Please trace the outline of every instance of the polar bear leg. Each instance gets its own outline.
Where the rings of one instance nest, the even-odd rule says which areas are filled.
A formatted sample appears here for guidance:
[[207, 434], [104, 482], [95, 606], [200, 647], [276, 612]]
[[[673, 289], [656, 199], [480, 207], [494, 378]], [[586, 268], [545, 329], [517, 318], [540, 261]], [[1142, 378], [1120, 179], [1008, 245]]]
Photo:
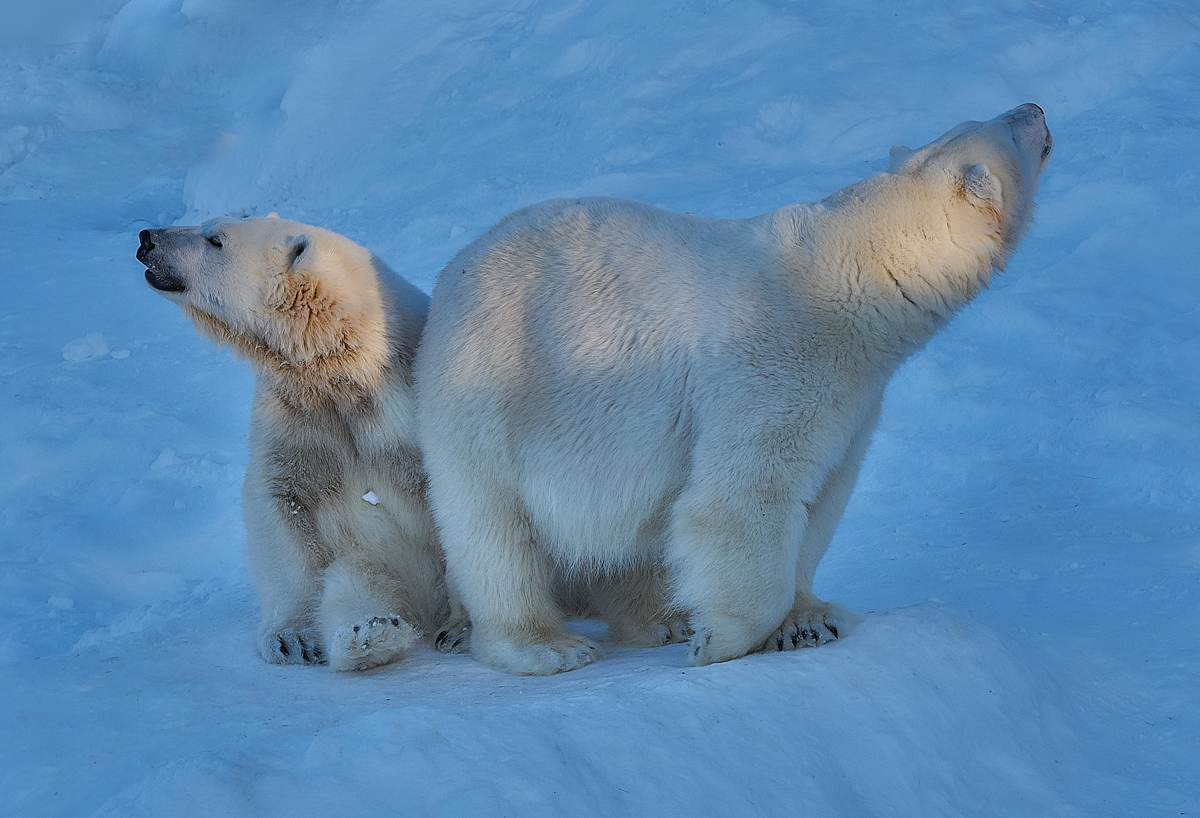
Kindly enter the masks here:
[[313, 614], [321, 591], [320, 575], [294, 526], [294, 521], [281, 516], [275, 503], [270, 500], [266, 491], [252, 473], [247, 479], [243, 505], [247, 533], [246, 552], [248, 565], [259, 593], [261, 612], [256, 644], [263, 659], [274, 664], [316, 664], [324, 659]]
[[766, 652], [792, 650], [803, 647], [815, 647], [844, 637], [863, 621], [863, 617], [833, 602], [824, 602], [809, 592], [798, 592], [793, 607], [773, 634], [766, 639], [759, 649]]
[[826, 551], [851, 495], [879, 416], [881, 400], [877, 400], [874, 407], [854, 437], [843, 461], [828, 477], [816, 500], [809, 508], [808, 524], [798, 557], [795, 599], [793, 606], [778, 628], [765, 641], [760, 649], [781, 651], [818, 645], [844, 637], [862, 621], [862, 617], [834, 603], [826, 603], [816, 597], [812, 591], [816, 568]]
[[443, 505], [455, 510], [442, 519], [441, 534], [452, 581], [471, 616], [470, 651], [476, 658], [495, 669], [517, 675], [548, 675], [581, 667], [603, 656], [597, 644], [567, 631], [563, 613], [553, 597], [553, 570], [548, 556], [538, 550], [519, 501], [496, 485], [476, 479], [450, 481], [461, 474], [445, 474], [433, 484], [436, 507], [439, 490], [446, 493], [451, 486], [459, 488], [448, 497], [442, 494]]
[[435, 649], [443, 653], [467, 653], [470, 647], [471, 621], [453, 585], [447, 581], [448, 602], [450, 609], [450, 613], [437, 629], [434, 639]]
[[668, 595], [666, 571], [658, 560], [636, 565], [597, 580], [591, 591], [591, 598], [586, 608], [588, 615], [595, 615], [608, 623], [610, 636], [620, 644], [629, 647], [653, 647], [685, 641], [692, 635], [686, 613], [672, 605]]
[[268, 574], [258, 571], [258, 586], [261, 603], [261, 613], [256, 642], [260, 655], [268, 662], [275, 664], [317, 664], [324, 660], [317, 627], [311, 615], [320, 591], [319, 581], [297, 564], [279, 564]]
[[789, 523], [787, 503], [741, 503], [742, 499], [764, 498], [762, 492], [734, 492], [718, 486], [716, 491], [686, 491], [677, 503], [667, 558], [675, 577], [677, 602], [692, 613], [689, 664], [702, 665], [738, 658], [757, 648], [787, 612], [795, 596], [795, 551], [785, 546]]
[[382, 567], [338, 559], [327, 568], [324, 578], [324, 589], [317, 616], [328, 663], [333, 670], [362, 670], [392, 662], [402, 657], [420, 638], [420, 633], [402, 616], [403, 598], [401, 582]]
[[275, 664], [318, 664], [323, 661], [324, 655], [320, 647], [316, 628], [310, 625], [302, 624], [295, 621], [283, 622], [274, 621], [264, 618], [260, 623], [256, 643], [260, 653], [266, 661]]

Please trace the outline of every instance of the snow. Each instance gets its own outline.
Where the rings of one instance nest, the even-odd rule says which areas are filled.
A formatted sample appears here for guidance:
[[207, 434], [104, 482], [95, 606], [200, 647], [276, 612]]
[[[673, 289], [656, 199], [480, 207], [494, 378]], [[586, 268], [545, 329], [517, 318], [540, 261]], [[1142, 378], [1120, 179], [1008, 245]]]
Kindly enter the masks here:
[[[1200, 13], [1187, 1], [849, 3], [470, 0], [449, 4], [369, 0], [50, 0], [0, 6], [0, 251], [7, 277], [0, 309], [0, 775], [0, 814], [16, 816], [357, 815], [1184, 815], [1200, 811], [1200, 517], [1199, 153]], [[714, 217], [743, 217], [818, 197], [884, 168], [892, 144], [922, 145], [963, 119], [985, 119], [1027, 100], [1043, 106], [1056, 141], [1034, 228], [1004, 276], [894, 379], [864, 474], [817, 580], [818, 592], [868, 615], [851, 637], [828, 646], [692, 670], [681, 646], [635, 651], [607, 646], [607, 659], [559, 678], [518, 680], [425, 647], [395, 666], [358, 674], [264, 664], [251, 645], [257, 602], [245, 570], [239, 505], [252, 379], [245, 366], [196, 337], [176, 308], [147, 289], [133, 254], [142, 227], [272, 211], [349, 234], [427, 291], [450, 256], [512, 209], [556, 195], [614, 194]]]

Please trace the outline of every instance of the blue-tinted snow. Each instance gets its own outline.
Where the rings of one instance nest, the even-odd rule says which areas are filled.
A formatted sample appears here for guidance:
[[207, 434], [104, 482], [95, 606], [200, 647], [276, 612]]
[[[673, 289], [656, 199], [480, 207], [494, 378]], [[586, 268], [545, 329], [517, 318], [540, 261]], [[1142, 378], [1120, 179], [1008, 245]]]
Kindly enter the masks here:
[[[684, 2], [476, 0], [448, 3], [225, 0], [50, 0], [0, 9], [0, 509], [0, 813], [17, 816], [594, 815], [1182, 815], [1200, 811], [1200, 470], [1200, 13], [1188, 2]], [[350, 234], [426, 290], [452, 254], [510, 210], [551, 196], [612, 194], [715, 217], [740, 217], [819, 197], [883, 168], [893, 143], [922, 144], [963, 119], [985, 119], [1026, 100], [1040, 103], [1057, 140], [1035, 226], [1005, 275], [896, 377], [857, 492], [818, 577], [818, 591], [870, 615], [852, 638], [818, 649], [690, 670], [681, 647], [610, 653], [602, 663], [553, 679], [512, 679], [426, 649], [396, 666], [360, 675], [264, 665], [251, 647], [256, 602], [242, 562], [239, 497], [252, 378], [244, 366], [198, 339], [174, 307], [148, 290], [133, 256], [139, 228], [224, 214], [280, 213]]]

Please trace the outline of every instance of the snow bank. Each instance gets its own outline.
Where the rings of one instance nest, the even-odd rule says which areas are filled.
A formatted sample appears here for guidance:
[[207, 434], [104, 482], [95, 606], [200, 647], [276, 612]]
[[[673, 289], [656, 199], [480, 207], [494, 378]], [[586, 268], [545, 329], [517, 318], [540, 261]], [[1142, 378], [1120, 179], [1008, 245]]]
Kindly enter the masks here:
[[[513, 680], [482, 669], [463, 657], [439, 657], [430, 652], [391, 669], [352, 679], [310, 669], [238, 668], [243, 677], [275, 676], [273, 697], [313, 703], [289, 709], [283, 741], [267, 741], [268, 724], [238, 723], [236, 741], [216, 723], [237, 720], [239, 709], [257, 709], [261, 683], [240, 694], [240, 680], [226, 678], [233, 699], [188, 732], [205, 735], [202, 752], [169, 751], [149, 777], [109, 799], [97, 816], [362, 814], [421, 815], [707, 814], [820, 815], [1078, 815], [1063, 779], [1080, 773], [1081, 748], [1069, 728], [1070, 706], [1057, 686], [985, 627], [964, 624], [943, 608], [926, 605], [870, 616], [854, 638], [825, 650], [759, 657], [704, 669], [685, 669], [683, 646], [651, 651], [618, 651], [598, 665], [562, 678]], [[216, 684], [218, 673], [199, 667], [189, 685]], [[170, 702], [170, 691], [156, 691], [147, 703]]]

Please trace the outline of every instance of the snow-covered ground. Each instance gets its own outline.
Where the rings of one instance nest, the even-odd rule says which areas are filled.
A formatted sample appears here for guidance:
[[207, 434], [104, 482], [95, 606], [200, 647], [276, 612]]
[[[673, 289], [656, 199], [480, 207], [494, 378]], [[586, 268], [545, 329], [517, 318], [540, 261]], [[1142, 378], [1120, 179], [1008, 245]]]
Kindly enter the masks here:
[[[47, 0], [0, 4], [0, 613], [0, 814], [16, 816], [633, 815], [899, 816], [1176, 816], [1200, 812], [1200, 41], [1200, 9], [1187, 0], [931, 2], [550, 0], [294, 0]], [[346, 232], [427, 291], [450, 256], [510, 210], [552, 196], [609, 193], [714, 217], [742, 217], [818, 197], [883, 168], [891, 144], [923, 144], [963, 119], [985, 119], [1027, 100], [1043, 106], [1057, 145], [1040, 195], [1039, 221], [1005, 275], [895, 378], [859, 487], [817, 579], [819, 592], [869, 615], [853, 637], [823, 648], [687, 669], [682, 647], [610, 651], [605, 661], [557, 678], [516, 680], [426, 648], [398, 665], [359, 675], [263, 664], [251, 644], [256, 602], [243, 565], [239, 498], [252, 379], [245, 366], [196, 337], [176, 308], [147, 289], [133, 256], [138, 229], [223, 214], [280, 214]]]

